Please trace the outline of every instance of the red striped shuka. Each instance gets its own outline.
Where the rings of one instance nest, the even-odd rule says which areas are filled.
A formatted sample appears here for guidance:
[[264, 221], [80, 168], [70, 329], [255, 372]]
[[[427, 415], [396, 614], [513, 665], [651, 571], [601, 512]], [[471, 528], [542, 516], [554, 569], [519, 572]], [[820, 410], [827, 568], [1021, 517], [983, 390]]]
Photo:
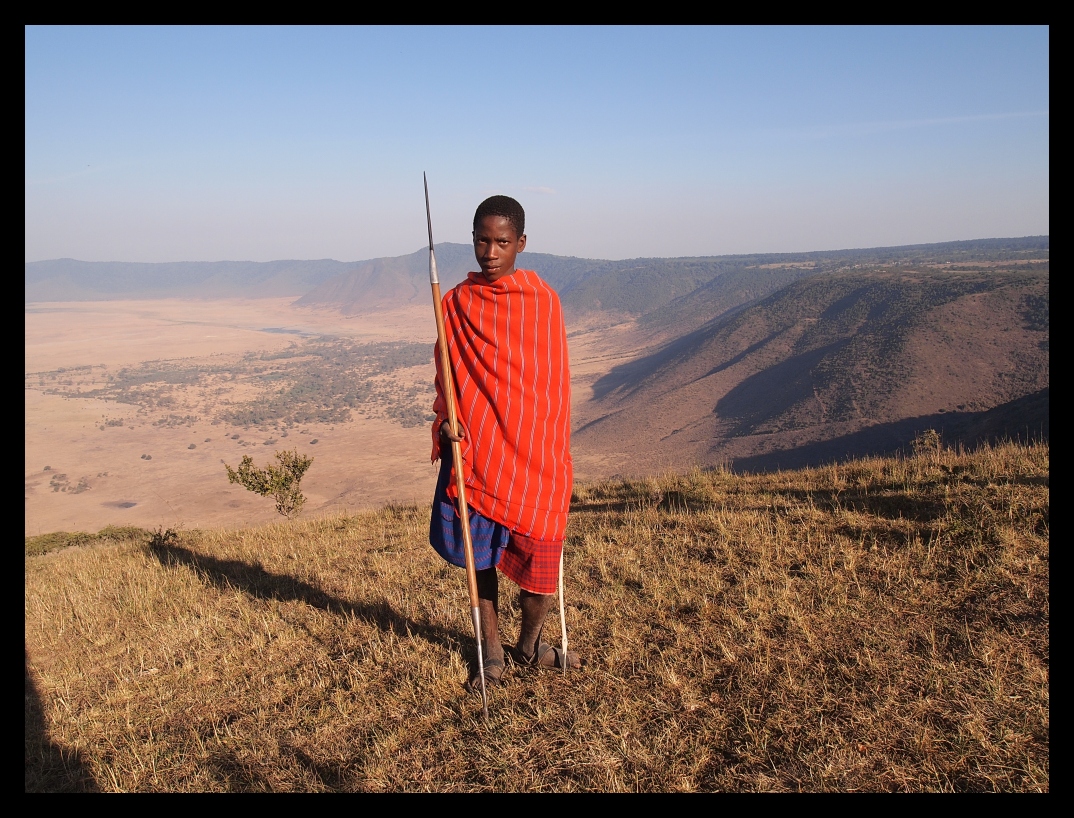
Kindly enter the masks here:
[[[442, 303], [459, 420], [466, 435], [461, 445], [468, 505], [483, 515], [524, 536], [546, 541], [564, 540], [573, 480], [573, 465], [569, 445], [570, 423], [570, 378], [565, 326], [558, 294], [533, 271], [518, 269], [492, 284], [480, 272], [473, 272], [444, 296]], [[433, 347], [437, 373], [432, 461], [439, 459], [439, 427], [448, 416], [442, 384], [439, 348]], [[448, 495], [457, 500], [454, 472], [448, 484]]]

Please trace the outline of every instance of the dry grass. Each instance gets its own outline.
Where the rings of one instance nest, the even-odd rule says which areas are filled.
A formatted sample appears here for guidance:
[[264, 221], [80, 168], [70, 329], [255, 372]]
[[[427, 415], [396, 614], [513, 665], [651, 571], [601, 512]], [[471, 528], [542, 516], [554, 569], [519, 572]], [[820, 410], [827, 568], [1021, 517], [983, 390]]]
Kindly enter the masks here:
[[[170, 532], [130, 540], [129, 532], [25, 559], [26, 790], [181, 791], [1049, 791], [1049, 446], [1006, 444], [968, 453], [926, 448], [910, 458], [868, 460], [811, 470], [752, 476], [698, 471], [642, 481], [578, 486], [569, 532], [566, 591], [571, 643], [586, 655], [587, 668], [571, 675], [510, 671], [508, 686], [493, 692], [487, 726], [476, 700], [460, 691], [472, 645], [463, 573], [444, 566], [427, 545], [427, 509], [407, 506], [245, 530]], [[518, 607], [503, 593], [509, 642], [518, 623]]]

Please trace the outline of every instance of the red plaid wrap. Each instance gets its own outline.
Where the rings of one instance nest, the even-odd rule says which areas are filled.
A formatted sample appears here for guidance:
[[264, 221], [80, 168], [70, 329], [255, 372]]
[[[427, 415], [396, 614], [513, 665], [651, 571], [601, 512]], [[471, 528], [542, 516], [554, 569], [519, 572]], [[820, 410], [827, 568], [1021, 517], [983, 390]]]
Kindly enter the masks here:
[[560, 557], [563, 547], [563, 540], [547, 541], [535, 539], [513, 532], [507, 546], [503, 552], [498, 568], [509, 579], [516, 583], [519, 587], [536, 594], [549, 595], [556, 593], [559, 576]]

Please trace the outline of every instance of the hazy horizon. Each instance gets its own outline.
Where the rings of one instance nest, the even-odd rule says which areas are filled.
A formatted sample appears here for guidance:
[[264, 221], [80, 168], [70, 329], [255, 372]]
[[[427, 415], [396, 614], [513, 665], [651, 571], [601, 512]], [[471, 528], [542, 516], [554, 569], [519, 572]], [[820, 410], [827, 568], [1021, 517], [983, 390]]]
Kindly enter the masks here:
[[[1041, 238], [1048, 236], [1047, 234], [1020, 236], [990, 236], [900, 245], [882, 245], [874, 247], [851, 247], [825, 248], [817, 250], [797, 250], [777, 251], [757, 250], [740, 253], [717, 254], [711, 253], [686, 256], [638, 256], [615, 259], [594, 256], [576, 257], [601, 261], [628, 261], [634, 259], [665, 259], [734, 256], [769, 255], [796, 255], [818, 252], [847, 252], [861, 250], [922, 246], [960, 242]], [[163, 261], [151, 261], [139, 260], [129, 261], [113, 259], [90, 260], [65, 257], [47, 259], [25, 260], [27, 264], [67, 260], [90, 263], [118, 264], [249, 263], [269, 263], [293, 261], [333, 261], [346, 264], [410, 255], [427, 249], [427, 244], [414, 250], [393, 256], [375, 256], [359, 259], [311, 258], [307, 259], [289, 258], [266, 259], [262, 260], [233, 258], [229, 259], [179, 259]], [[448, 244], [469, 245], [469, 242], [437, 241], [435, 245]], [[528, 248], [518, 256], [521, 260], [525, 255], [541, 252]]]

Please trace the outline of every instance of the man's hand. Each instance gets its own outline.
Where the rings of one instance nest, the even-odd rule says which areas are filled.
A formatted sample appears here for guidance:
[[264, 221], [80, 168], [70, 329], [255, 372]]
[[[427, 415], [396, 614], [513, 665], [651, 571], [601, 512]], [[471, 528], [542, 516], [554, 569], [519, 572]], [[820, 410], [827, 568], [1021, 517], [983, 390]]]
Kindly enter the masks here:
[[458, 436], [452, 433], [451, 428], [450, 420], [444, 420], [440, 427], [440, 435], [442, 444], [447, 445], [453, 442], [462, 442], [465, 437], [465, 433], [459, 424], [460, 427]]

